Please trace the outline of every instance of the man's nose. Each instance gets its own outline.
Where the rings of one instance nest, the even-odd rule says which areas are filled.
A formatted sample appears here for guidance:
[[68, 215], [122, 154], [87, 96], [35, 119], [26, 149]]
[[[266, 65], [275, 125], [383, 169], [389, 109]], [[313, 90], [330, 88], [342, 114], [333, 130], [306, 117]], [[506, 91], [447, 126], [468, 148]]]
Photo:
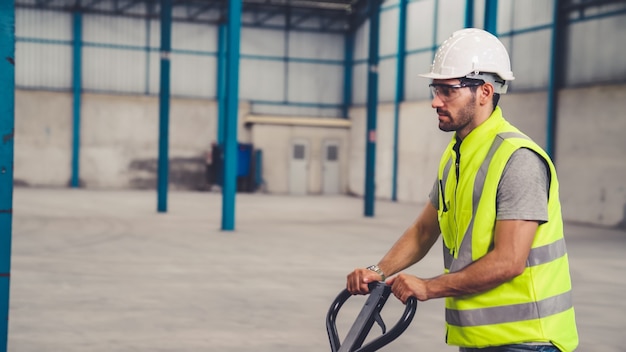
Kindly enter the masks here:
[[438, 94], [434, 94], [432, 99], [431, 102], [431, 107], [435, 109], [444, 105], [442, 100], [439, 98]]

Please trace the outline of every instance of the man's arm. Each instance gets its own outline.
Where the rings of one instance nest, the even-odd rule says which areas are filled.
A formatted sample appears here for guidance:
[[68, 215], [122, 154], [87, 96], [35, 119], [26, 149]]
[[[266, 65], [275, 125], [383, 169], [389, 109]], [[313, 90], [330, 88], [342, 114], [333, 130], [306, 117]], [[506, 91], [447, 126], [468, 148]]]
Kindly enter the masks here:
[[[429, 201], [413, 224], [411, 224], [378, 264], [379, 267], [386, 276], [390, 276], [410, 266], [423, 258], [428, 252], [437, 239], [440, 233], [438, 219], [437, 211]], [[377, 280], [381, 280], [381, 276], [375, 272], [366, 269], [360, 268], [350, 273], [347, 278], [347, 290], [354, 294], [364, 294], [369, 292], [367, 284]]]
[[460, 271], [441, 275], [431, 279], [421, 279], [411, 275], [401, 274], [387, 281], [392, 287], [393, 294], [405, 303], [409, 296], [413, 296], [422, 301], [434, 298], [465, 295], [487, 291], [521, 274], [525, 270], [527, 260], [538, 225], [537, 221], [519, 220], [501, 220], [496, 222], [494, 245], [494, 249], [478, 260]]

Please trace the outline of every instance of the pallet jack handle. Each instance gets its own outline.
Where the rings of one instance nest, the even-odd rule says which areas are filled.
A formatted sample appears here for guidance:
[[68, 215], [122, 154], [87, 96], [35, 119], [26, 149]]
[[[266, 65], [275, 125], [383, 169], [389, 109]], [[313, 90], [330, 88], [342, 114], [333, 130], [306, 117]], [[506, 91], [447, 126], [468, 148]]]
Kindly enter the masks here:
[[[355, 322], [344, 339], [343, 343], [340, 342], [336, 327], [336, 318], [339, 311], [342, 306], [352, 295], [345, 289], [338, 295], [332, 304], [327, 314], [326, 325], [332, 352], [367, 352], [376, 351], [394, 340], [404, 332], [411, 322], [415, 314], [417, 306], [417, 301], [415, 297], [410, 297], [407, 301], [405, 310], [399, 320], [394, 327], [387, 332], [384, 323], [381, 318], [380, 313], [391, 292], [391, 287], [383, 282], [374, 282], [369, 284], [370, 293]], [[374, 323], [378, 322], [384, 333], [364, 346], [362, 346]]]

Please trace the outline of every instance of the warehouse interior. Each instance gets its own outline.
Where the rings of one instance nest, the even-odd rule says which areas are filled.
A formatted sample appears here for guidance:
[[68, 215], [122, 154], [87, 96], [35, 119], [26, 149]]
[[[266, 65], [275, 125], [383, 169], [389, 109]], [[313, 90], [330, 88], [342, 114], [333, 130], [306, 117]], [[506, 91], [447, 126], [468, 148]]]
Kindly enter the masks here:
[[[145, 210], [172, 217], [186, 207], [177, 208], [176, 197], [203, 196], [220, 205], [210, 207], [220, 214], [206, 229], [245, 232], [249, 224], [238, 215], [243, 203], [258, 195], [287, 202], [304, 198], [333, 202], [346, 198], [365, 218], [376, 218], [395, 206], [414, 206], [427, 202], [442, 154], [452, 135], [438, 130], [427, 80], [417, 75], [428, 71], [438, 46], [456, 30], [471, 27], [482, 28], [501, 38], [509, 53], [515, 78], [500, 101], [504, 116], [543, 147], [554, 161], [558, 173], [564, 220], [570, 224], [623, 234], [626, 224], [626, 140], [621, 135], [626, 128], [626, 35], [626, 2], [620, 0], [123, 0], [9, 0], [0, 4], [0, 46], [7, 63], [0, 67], [5, 99], [1, 120], [4, 139], [0, 196], [5, 209], [12, 209], [13, 192], [83, 191], [90, 195], [124, 192], [155, 195]], [[6, 270], [9, 274], [13, 211], [2, 211]]]

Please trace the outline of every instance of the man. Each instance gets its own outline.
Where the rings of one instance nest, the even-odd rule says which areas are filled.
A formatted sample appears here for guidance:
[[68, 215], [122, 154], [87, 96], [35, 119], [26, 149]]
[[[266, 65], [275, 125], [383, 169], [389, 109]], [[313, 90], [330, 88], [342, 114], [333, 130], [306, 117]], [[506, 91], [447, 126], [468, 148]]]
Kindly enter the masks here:
[[513, 80], [508, 53], [502, 43], [493, 35], [478, 29], [465, 29], [456, 32], [438, 48], [430, 73], [420, 75], [431, 79], [432, 106], [437, 112], [440, 130], [455, 133], [441, 159], [438, 176], [425, 208], [377, 265], [356, 269], [347, 276], [347, 289], [354, 294], [368, 293], [367, 283], [377, 280], [383, 281], [421, 260], [442, 234], [444, 249], [444, 274], [428, 279], [401, 273], [387, 280], [395, 296], [403, 302], [412, 296], [421, 301], [446, 297], [446, 339], [448, 344], [459, 346], [462, 352], [491, 351], [572, 351], [579, 345], [571, 296], [571, 284], [567, 252], [565, 247], [556, 173], [550, 158], [541, 148], [504, 119], [501, 110], [497, 105], [500, 95], [506, 93], [508, 81]]

